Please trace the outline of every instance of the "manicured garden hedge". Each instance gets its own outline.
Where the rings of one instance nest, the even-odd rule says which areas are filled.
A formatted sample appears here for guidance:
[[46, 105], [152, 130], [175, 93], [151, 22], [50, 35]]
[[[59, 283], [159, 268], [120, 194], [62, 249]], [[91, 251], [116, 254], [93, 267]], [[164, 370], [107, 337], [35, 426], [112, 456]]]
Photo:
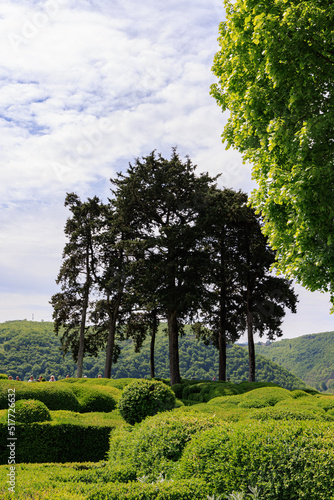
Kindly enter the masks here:
[[100, 486], [88, 496], [88, 500], [176, 500], [195, 500], [207, 498], [206, 494], [209, 490], [203, 481], [195, 480], [181, 480], [176, 482], [171, 481], [152, 484], [134, 483], [134, 482], [125, 484], [119, 483]]
[[113, 389], [118, 393], [117, 389], [95, 385], [84, 385], [79, 383], [67, 384], [63, 382], [43, 383], [32, 382], [0, 381], [0, 409], [4, 409], [8, 407], [8, 389], [15, 389], [15, 400], [26, 399], [34, 399], [42, 402], [47, 406], [49, 410], [64, 410], [84, 412], [109, 412], [116, 408], [116, 400], [113, 393]]
[[115, 431], [111, 434], [109, 458], [112, 464], [122, 464], [135, 469], [138, 475], [148, 475], [154, 478], [161, 472], [168, 473], [179, 459], [185, 446], [197, 432], [207, 429], [219, 424], [218, 420], [191, 411], [185, 407], [150, 417], [134, 427], [127, 426]]
[[334, 489], [334, 453], [333, 426], [322, 422], [271, 422], [228, 424], [198, 433], [186, 447], [173, 478], [185, 479], [196, 478], [204, 480], [217, 494], [225, 494], [234, 491], [247, 491], [248, 486], [257, 486], [261, 492], [261, 498], [268, 500], [331, 500]]
[[8, 388], [15, 388], [15, 399], [33, 399], [41, 401], [47, 406], [49, 410], [61, 410], [80, 411], [80, 406], [79, 401], [69, 386], [65, 384], [44, 382], [31, 382], [33, 383], [23, 382], [4, 381], [0, 380], [0, 408], [5, 410], [8, 406]]
[[[15, 459], [16, 463], [30, 463], [90, 461], [97, 461], [105, 459], [109, 446], [109, 435], [113, 427], [109, 426], [90, 426], [67, 424], [56, 424], [49, 422], [41, 422], [43, 423], [21, 424], [17, 423], [15, 429]], [[9, 450], [7, 446], [8, 428], [7, 423], [0, 423], [0, 464], [4, 464], [8, 463]]]

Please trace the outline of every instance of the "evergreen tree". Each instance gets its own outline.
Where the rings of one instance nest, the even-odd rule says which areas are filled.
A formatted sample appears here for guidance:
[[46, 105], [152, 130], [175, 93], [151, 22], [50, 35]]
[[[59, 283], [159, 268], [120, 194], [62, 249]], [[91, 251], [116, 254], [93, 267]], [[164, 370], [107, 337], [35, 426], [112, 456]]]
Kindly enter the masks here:
[[[181, 161], [174, 149], [171, 158], [167, 160], [153, 152], [142, 160], [137, 159], [134, 165], [129, 165], [126, 175], [120, 174], [113, 182], [115, 186], [115, 206], [123, 218], [141, 254], [141, 259], [145, 261], [145, 273], [142, 277], [142, 286], [146, 289], [152, 288], [158, 303], [163, 311], [167, 321], [169, 344], [170, 372], [171, 384], [180, 382], [178, 339], [182, 322], [197, 312], [202, 299], [203, 285], [203, 266], [202, 262], [203, 252], [200, 246], [201, 236], [198, 225], [201, 204], [213, 180], [206, 174], [195, 176], [195, 168], [190, 160]], [[128, 244], [135, 244], [133, 239]]]
[[296, 313], [297, 297], [291, 285], [291, 281], [272, 275], [271, 270], [275, 262], [275, 253], [268, 245], [268, 241], [261, 231], [261, 218], [249, 207], [245, 207], [244, 217], [239, 234], [239, 278], [243, 287], [244, 319], [247, 331], [249, 358], [249, 381], [255, 381], [255, 359], [254, 334], [257, 332], [261, 338], [265, 333], [270, 340], [283, 335], [280, 326], [284, 317], [286, 308]]
[[61, 334], [61, 342], [64, 353], [71, 349], [74, 360], [77, 362], [77, 377], [82, 377], [82, 369], [85, 350], [85, 336], [87, 328], [86, 324], [90, 305], [90, 297], [93, 291], [94, 281], [93, 271], [97, 258], [94, 246], [94, 235], [97, 230], [97, 221], [100, 215], [101, 207], [100, 200], [96, 197], [83, 203], [74, 192], [66, 195], [65, 204], [72, 211], [72, 216], [67, 220], [64, 231], [68, 239], [63, 252], [63, 261], [56, 282], [61, 285], [62, 291], [52, 296], [51, 301], [54, 310], [53, 312], [54, 326], [56, 334]]
[[206, 201], [202, 222], [203, 226], [203, 242], [207, 259], [207, 272], [206, 279], [207, 283], [206, 300], [203, 305], [201, 322], [192, 326], [198, 338], [202, 338], [206, 343], [212, 342], [219, 352], [219, 380], [226, 381], [226, 351], [227, 343], [234, 343], [244, 331], [244, 323], [242, 319], [242, 286], [238, 272], [239, 250], [238, 238], [241, 227], [242, 214], [247, 201], [246, 194], [228, 189], [220, 190], [216, 188], [211, 189]]

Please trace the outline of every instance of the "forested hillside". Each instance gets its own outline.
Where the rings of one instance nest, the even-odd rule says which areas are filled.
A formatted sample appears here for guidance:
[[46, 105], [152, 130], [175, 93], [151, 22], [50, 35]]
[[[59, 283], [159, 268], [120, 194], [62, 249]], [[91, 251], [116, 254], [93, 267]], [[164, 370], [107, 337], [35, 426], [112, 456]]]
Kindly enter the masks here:
[[326, 332], [322, 333], [302, 336], [294, 339], [286, 339], [265, 345], [256, 345], [256, 352], [264, 356], [288, 370], [303, 380], [308, 384], [322, 391], [328, 390], [334, 393], [334, 332]]
[[[32, 373], [35, 377], [41, 375], [48, 379], [52, 373], [56, 378], [75, 375], [75, 365], [70, 356], [62, 357], [59, 339], [53, 334], [53, 324], [48, 322], [12, 321], [0, 324], [0, 372], [27, 380]], [[180, 359], [181, 377], [189, 379], [211, 379], [218, 375], [218, 351], [212, 346], [207, 346], [196, 340], [194, 336], [188, 334], [180, 339]], [[145, 341], [141, 353], [134, 353], [132, 341], [122, 342], [122, 350], [118, 363], [112, 368], [112, 378], [135, 377], [146, 377], [150, 376], [149, 357], [149, 341]], [[263, 381], [274, 382], [288, 389], [306, 386], [303, 382], [283, 368], [261, 356], [257, 356], [257, 381]], [[227, 356], [227, 369], [231, 382], [237, 383], [248, 379], [248, 357], [247, 350], [239, 346], [229, 346]], [[156, 377], [165, 378], [169, 377], [168, 340], [161, 328], [157, 337], [155, 353]], [[100, 353], [97, 358], [86, 357], [84, 363], [84, 374], [88, 377], [95, 377], [103, 372], [105, 353]]]

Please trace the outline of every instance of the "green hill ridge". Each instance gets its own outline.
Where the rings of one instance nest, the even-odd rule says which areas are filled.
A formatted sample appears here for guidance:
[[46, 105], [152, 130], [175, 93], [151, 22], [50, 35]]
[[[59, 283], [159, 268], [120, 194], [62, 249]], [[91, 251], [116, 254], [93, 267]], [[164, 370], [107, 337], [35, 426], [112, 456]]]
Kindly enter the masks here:
[[319, 390], [324, 391], [334, 392], [334, 332], [326, 332], [322, 333], [307, 335], [292, 339], [285, 339], [264, 345], [256, 344], [256, 353], [265, 357], [285, 368], [311, 386]]
[[[67, 375], [74, 376], [76, 367], [70, 355], [63, 357], [60, 351], [60, 342], [53, 332], [53, 324], [49, 322], [35, 322], [24, 320], [0, 323], [0, 373], [5, 373], [14, 377], [18, 375], [22, 380], [27, 380], [32, 373], [35, 377], [41, 375], [48, 379], [53, 374], [58, 378], [63, 378]], [[180, 338], [180, 365], [181, 377], [187, 379], [210, 380], [218, 375], [218, 351], [212, 346], [206, 346], [197, 340], [193, 335], [188, 334]], [[113, 366], [112, 373], [112, 378], [135, 378], [146, 377], [150, 376], [149, 357], [149, 339], [146, 340], [140, 353], [135, 353], [132, 341], [126, 341], [121, 344], [122, 350], [118, 363]], [[306, 384], [300, 379], [275, 363], [257, 354], [257, 381], [273, 382], [287, 389], [303, 388]], [[246, 349], [237, 345], [229, 346], [227, 353], [227, 368], [228, 376], [233, 383], [239, 383], [248, 378], [248, 357]], [[169, 378], [168, 341], [161, 326], [156, 343], [155, 356], [156, 376], [162, 378]], [[95, 378], [99, 374], [103, 374], [105, 356], [102, 351], [97, 358], [87, 356], [84, 361], [84, 375]]]

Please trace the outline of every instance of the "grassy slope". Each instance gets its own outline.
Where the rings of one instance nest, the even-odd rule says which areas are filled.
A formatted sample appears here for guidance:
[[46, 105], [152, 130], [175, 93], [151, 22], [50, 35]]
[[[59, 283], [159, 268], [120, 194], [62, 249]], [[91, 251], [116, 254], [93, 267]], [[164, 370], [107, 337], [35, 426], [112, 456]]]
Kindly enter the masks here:
[[269, 344], [265, 346], [256, 345], [256, 352], [282, 366], [303, 380], [308, 384], [322, 391], [329, 389], [334, 393], [334, 332], [326, 332], [317, 334], [308, 335], [292, 339], [286, 339]]

